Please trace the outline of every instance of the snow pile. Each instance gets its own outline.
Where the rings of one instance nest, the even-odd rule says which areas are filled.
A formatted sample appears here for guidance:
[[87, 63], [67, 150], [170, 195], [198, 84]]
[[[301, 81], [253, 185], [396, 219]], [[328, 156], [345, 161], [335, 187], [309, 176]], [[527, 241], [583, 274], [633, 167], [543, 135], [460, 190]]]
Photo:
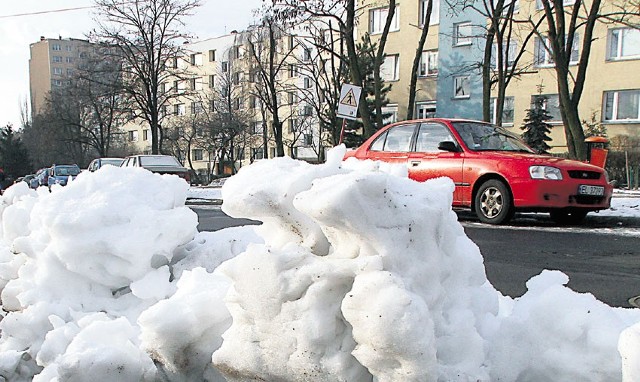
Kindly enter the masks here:
[[224, 381], [273, 380], [288, 381], [565, 381], [640, 380], [639, 310], [611, 308], [587, 294], [578, 294], [565, 287], [568, 278], [558, 271], [546, 271], [529, 281], [527, 294], [516, 300], [501, 295], [486, 279], [482, 257], [476, 245], [468, 239], [450, 208], [453, 184], [446, 178], [419, 183], [406, 179], [406, 168], [370, 162], [341, 161], [345, 149], [333, 149], [327, 164], [313, 165], [287, 158], [257, 162], [226, 181], [222, 190], [223, 210], [231, 216], [260, 220], [264, 224], [198, 234], [196, 214], [184, 206], [189, 187], [177, 177], [152, 174], [139, 169], [106, 167], [94, 173], [84, 173], [66, 187], [34, 191], [20, 185], [8, 188], [1, 201], [0, 279], [2, 307], [7, 314], [0, 323], [0, 376], [13, 381]]

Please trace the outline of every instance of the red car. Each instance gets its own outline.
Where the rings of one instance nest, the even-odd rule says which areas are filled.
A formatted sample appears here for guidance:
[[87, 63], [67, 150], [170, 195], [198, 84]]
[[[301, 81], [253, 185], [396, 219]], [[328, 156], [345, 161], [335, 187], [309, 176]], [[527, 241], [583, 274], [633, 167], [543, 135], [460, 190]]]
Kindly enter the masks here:
[[471, 208], [483, 223], [500, 224], [508, 222], [516, 212], [549, 212], [552, 219], [559, 223], [576, 223], [584, 219], [588, 212], [609, 208], [613, 189], [603, 168], [579, 161], [564, 159], [546, 155], [538, 155], [516, 135], [506, 130], [484, 122], [452, 119], [422, 119], [395, 123], [382, 128], [355, 150], [347, 152], [345, 159], [351, 157], [407, 164], [410, 178], [419, 181], [445, 176], [451, 178], [455, 184], [453, 207]]

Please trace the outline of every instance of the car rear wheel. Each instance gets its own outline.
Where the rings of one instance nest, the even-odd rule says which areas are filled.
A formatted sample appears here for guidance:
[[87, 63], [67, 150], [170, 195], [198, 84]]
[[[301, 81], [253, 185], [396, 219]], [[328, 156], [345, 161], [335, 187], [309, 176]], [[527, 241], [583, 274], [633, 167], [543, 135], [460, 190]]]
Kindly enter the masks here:
[[501, 181], [493, 179], [485, 182], [480, 186], [475, 196], [475, 201], [474, 205], [476, 214], [482, 222], [490, 224], [503, 224], [508, 222], [514, 215], [514, 208], [512, 204], [512, 200], [511, 195], [506, 185]]
[[587, 215], [588, 211], [578, 210], [558, 210], [550, 212], [550, 217], [555, 223], [564, 225], [569, 224], [576, 224], [581, 222]]

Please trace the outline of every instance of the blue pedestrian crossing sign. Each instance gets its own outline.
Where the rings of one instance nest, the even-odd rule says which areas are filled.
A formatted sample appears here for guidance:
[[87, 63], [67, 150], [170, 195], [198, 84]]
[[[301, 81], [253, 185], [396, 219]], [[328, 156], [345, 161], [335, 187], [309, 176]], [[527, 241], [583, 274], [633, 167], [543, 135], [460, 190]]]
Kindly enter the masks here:
[[357, 119], [357, 111], [360, 98], [361, 91], [361, 87], [353, 85], [347, 84], [343, 84], [341, 89], [338, 106], [337, 115], [339, 117], [350, 119]]

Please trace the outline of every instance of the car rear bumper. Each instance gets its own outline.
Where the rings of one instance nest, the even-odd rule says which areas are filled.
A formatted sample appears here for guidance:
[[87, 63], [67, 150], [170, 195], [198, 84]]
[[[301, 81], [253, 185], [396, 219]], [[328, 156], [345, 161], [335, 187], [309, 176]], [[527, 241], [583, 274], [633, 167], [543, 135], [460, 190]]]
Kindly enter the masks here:
[[[525, 182], [512, 184], [512, 190], [514, 198], [514, 206], [519, 210], [540, 211], [560, 209], [582, 209], [594, 211], [609, 208], [613, 191], [613, 186], [607, 183], [599, 182], [595, 183], [586, 181], [574, 180], [567, 181], [566, 179], [562, 181], [540, 180], [533, 183], [530, 179]], [[580, 195], [579, 189], [581, 185], [604, 187], [604, 195]]]

